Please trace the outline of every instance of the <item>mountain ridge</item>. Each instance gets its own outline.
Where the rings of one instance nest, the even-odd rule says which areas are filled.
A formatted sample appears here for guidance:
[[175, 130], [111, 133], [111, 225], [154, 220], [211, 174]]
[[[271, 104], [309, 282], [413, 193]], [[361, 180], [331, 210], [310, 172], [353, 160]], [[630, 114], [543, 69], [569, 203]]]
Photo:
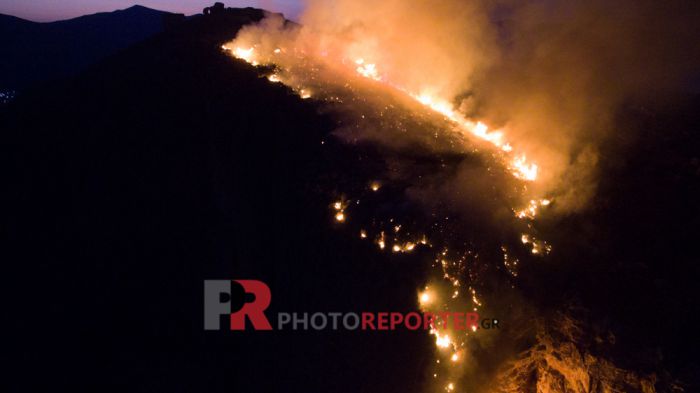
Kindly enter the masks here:
[[113, 53], [165, 30], [170, 26], [185, 19], [184, 15], [151, 9], [137, 4], [126, 9], [109, 12], [103, 12], [55, 22], [35, 22], [12, 16], [0, 14], [0, 52], [4, 61], [0, 61], [0, 89], [21, 89], [46, 81], [74, 75], [89, 66]]
[[158, 13], [164, 13], [173, 14], [172, 12], [159, 10], [137, 4], [123, 9], [118, 9], [111, 11], [102, 11], [63, 19], [48, 21], [36, 21], [32, 20], [9, 14], [0, 13], [0, 23], [3, 18], [8, 19], [12, 19], [26, 23], [31, 24], [49, 25], [59, 23], [69, 22], [86, 18], [94, 17], [94, 16], [137, 11], [148, 11]]

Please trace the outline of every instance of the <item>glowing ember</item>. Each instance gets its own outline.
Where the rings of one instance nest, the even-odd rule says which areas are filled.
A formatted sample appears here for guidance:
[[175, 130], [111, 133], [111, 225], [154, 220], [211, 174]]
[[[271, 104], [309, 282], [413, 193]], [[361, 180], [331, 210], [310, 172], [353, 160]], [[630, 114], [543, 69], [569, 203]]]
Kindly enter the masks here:
[[419, 300], [421, 304], [426, 304], [430, 302], [431, 301], [431, 297], [429, 293], [427, 291], [422, 293], [421, 293], [419, 297]]
[[381, 186], [379, 182], [378, 182], [375, 181], [370, 184], [370, 189], [375, 192], [379, 190]]
[[335, 216], [336, 221], [340, 222], [344, 222], [345, 220], [345, 214], [341, 211], [342, 212], [338, 212]]
[[386, 246], [385, 241], [385, 235], [383, 231], [382, 231], [377, 239], [377, 243], [380, 249], [383, 250], [385, 247]]

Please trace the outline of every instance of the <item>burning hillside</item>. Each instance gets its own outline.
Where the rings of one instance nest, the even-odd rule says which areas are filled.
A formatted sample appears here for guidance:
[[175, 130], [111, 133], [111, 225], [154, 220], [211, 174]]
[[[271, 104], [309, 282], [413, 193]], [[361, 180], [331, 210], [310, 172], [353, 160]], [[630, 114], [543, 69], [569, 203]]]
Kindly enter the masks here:
[[[584, 208], [594, 191], [598, 145], [604, 143], [609, 113], [620, 98], [637, 92], [634, 78], [619, 85], [588, 75], [585, 84], [610, 83], [594, 93], [586, 88], [562, 99], [559, 105], [551, 101], [558, 86], [542, 85], [525, 92], [500, 61], [519, 52], [517, 46], [531, 44], [526, 37], [511, 37], [517, 48], [504, 49], [496, 36], [520, 28], [521, 21], [496, 27], [489, 25], [506, 11], [475, 2], [468, 6], [446, 3], [436, 7], [421, 3], [416, 9], [392, 2], [366, 8], [358, 2], [340, 2], [331, 7], [312, 1], [299, 26], [272, 15], [257, 24], [244, 27], [233, 41], [223, 44], [222, 51], [255, 67], [272, 83], [282, 83], [302, 98], [322, 102], [324, 110], [339, 119], [334, 137], [345, 143], [378, 152], [365, 160], [389, 163], [375, 173], [354, 173], [352, 177], [365, 177], [364, 188], [335, 189], [330, 211], [338, 225], [347, 225], [364, 240], [374, 242], [380, 252], [409, 253], [426, 248], [432, 269], [418, 295], [417, 305], [424, 311], [439, 314], [464, 309], [495, 314], [530, 302], [518, 296], [518, 272], [522, 263], [531, 264], [553, 251], [546, 232], [538, 229], [537, 218], [542, 213], [551, 217]], [[514, 362], [502, 357], [493, 378], [501, 382], [496, 391], [654, 391], [654, 383], [575, 348], [579, 341], [573, 337], [556, 338], [545, 330], [534, 335], [537, 342]], [[493, 359], [485, 360], [488, 366], [479, 365], [479, 352], [493, 345], [494, 339], [480, 337], [475, 325], [470, 333], [431, 331], [436, 343], [435, 365], [431, 369], [434, 391], [484, 391], [484, 371], [492, 366]], [[558, 71], [553, 78], [577, 85], [581, 72], [590, 73], [595, 63]], [[585, 11], [552, 4], [552, 8], [581, 14], [584, 21], [597, 12], [596, 5]], [[627, 34], [640, 26], [635, 22], [612, 29]], [[637, 7], [635, 17], [648, 17], [649, 8]], [[567, 55], [580, 56], [590, 48], [573, 48]], [[394, 201], [382, 196], [384, 187], [393, 190]], [[493, 95], [485, 84], [491, 80], [500, 91]], [[612, 58], [610, 65], [622, 67], [631, 65]], [[602, 29], [610, 28], [606, 19], [597, 21]], [[514, 86], [500, 86], [509, 77]], [[573, 19], [569, 28], [575, 29], [580, 21]], [[512, 97], [505, 103], [500, 100], [512, 91]], [[572, 320], [569, 315], [559, 314], [562, 320]], [[492, 108], [494, 104], [504, 105], [509, 109]], [[522, 320], [519, 329], [529, 330]], [[585, 136], [594, 127], [593, 138]], [[525, 70], [536, 65], [523, 63]], [[618, 50], [613, 43], [607, 50]]]

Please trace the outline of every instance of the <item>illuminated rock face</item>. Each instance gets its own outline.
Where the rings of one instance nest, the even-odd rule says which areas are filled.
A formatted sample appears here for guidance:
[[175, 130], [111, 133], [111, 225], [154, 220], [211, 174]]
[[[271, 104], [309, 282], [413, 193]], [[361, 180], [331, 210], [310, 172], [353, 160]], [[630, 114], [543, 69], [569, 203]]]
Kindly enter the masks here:
[[[612, 393], [616, 392], [635, 393], [649, 393], [679, 391], [673, 388], [656, 390], [657, 379], [654, 374], [642, 375], [618, 367], [610, 361], [593, 355], [580, 343], [588, 341], [580, 324], [572, 318], [564, 316], [548, 326], [538, 323], [535, 343], [530, 348], [516, 356], [514, 360], [509, 362], [502, 367], [496, 380], [496, 387], [492, 392], [507, 393], [535, 392], [540, 393]], [[608, 340], [615, 342], [612, 336]]]

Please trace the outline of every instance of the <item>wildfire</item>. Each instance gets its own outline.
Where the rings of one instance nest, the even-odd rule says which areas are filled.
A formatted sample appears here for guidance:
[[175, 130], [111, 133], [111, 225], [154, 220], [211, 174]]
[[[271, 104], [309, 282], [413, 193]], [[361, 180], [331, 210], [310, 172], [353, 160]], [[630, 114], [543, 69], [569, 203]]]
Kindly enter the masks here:
[[529, 201], [528, 206], [520, 210], [514, 211], [517, 218], [523, 219], [525, 218], [534, 219], [537, 214], [540, 207], [545, 207], [550, 205], [551, 200], [547, 199], [533, 200], [535, 199]]
[[447, 348], [451, 346], [452, 344], [451, 338], [448, 334], [440, 335], [437, 331], [433, 331], [433, 333], [436, 337], [436, 345], [441, 348]]
[[521, 234], [521, 242], [525, 245], [531, 245], [531, 253], [537, 255], [545, 255], [551, 252], [552, 248], [547, 242], [537, 239], [527, 234]]
[[512, 160], [511, 164], [514, 171], [514, 175], [522, 180], [533, 181], [537, 179], [538, 171], [538, 166], [533, 163], [528, 163], [525, 154], [520, 156], [516, 157]]
[[236, 47], [233, 51], [233, 55], [236, 57], [254, 65], [257, 65], [253, 59], [254, 53], [254, 48], [252, 47], [245, 49], [240, 47]]
[[409, 241], [403, 244], [394, 244], [392, 248], [393, 252], [401, 252], [405, 253], [406, 252], [410, 252], [414, 250], [416, 245], [415, 243]]
[[375, 64], [368, 63], [370, 64], [365, 63], [363, 59], [358, 59], [354, 62], [359, 66], [355, 69], [359, 74], [365, 77], [376, 80], [376, 81], [380, 81], [381, 79], [379, 75]]
[[[454, 110], [452, 105], [446, 100], [433, 98], [430, 94], [417, 94], [410, 92], [399, 86], [388, 84], [396, 89], [405, 93], [420, 103], [434, 111], [442, 115], [449, 120], [462, 128], [465, 132], [491, 144], [506, 153], [512, 152], [513, 148], [511, 144], [506, 142], [503, 131], [489, 131], [489, 127], [480, 121], [475, 122], [466, 118]], [[534, 163], [529, 162], [524, 154], [520, 154], [510, 160], [508, 165], [515, 177], [527, 181], [533, 181], [537, 179], [539, 167]], [[356, 69], [357, 73], [364, 77], [380, 82], [384, 80], [380, 77], [375, 64], [365, 64], [364, 59], [360, 58], [354, 62], [359, 65]]]
[[426, 290], [423, 292], [419, 294], [419, 301], [421, 305], [425, 305], [429, 303], [433, 300], [433, 296], [428, 292], [428, 288], [426, 286]]
[[[528, 161], [526, 155], [522, 153], [510, 156], [514, 150], [513, 145], [506, 141], [504, 132], [500, 130], [491, 130], [482, 122], [469, 119], [453, 109], [453, 105], [448, 100], [434, 97], [427, 93], [417, 93], [409, 91], [403, 87], [391, 83], [381, 76], [377, 64], [366, 62], [364, 58], [358, 58], [354, 60], [355, 70], [361, 76], [386, 85], [407, 95], [431, 110], [443, 116], [461, 129], [464, 133], [475, 137], [492, 145], [511, 158], [506, 159], [507, 166], [515, 177], [524, 181], [535, 181], [538, 176], [539, 168], [537, 164]], [[231, 50], [229, 46], [223, 45], [224, 50], [232, 53], [235, 57], [243, 60], [255, 66], [259, 64], [255, 52], [255, 47], [246, 48], [238, 46]], [[310, 98], [310, 93], [304, 88], [296, 90], [302, 98]], [[280, 82], [279, 76], [273, 75], [268, 78], [274, 82]], [[274, 50], [274, 54], [280, 54], [282, 50], [278, 48]]]
[[[356, 75], [369, 79], [372, 84], [381, 84], [412, 99], [423, 107], [447, 120], [462, 135], [475, 138], [491, 146], [504, 167], [516, 178], [524, 182], [537, 181], [540, 169], [537, 164], [529, 160], [523, 150], [516, 147], [507, 138], [507, 129], [491, 129], [483, 122], [468, 117], [455, 107], [451, 100], [437, 96], [430, 89], [412, 91], [393, 82], [390, 73], [386, 72], [372, 59], [361, 57], [338, 55], [331, 51], [318, 54], [318, 58], [322, 58], [343, 69], [347, 74]], [[308, 52], [290, 47], [268, 48], [273, 54], [261, 52], [263, 44], [252, 47], [243, 42], [243, 46], [223, 46], [224, 51], [253, 65], [275, 63], [275, 73], [268, 76], [268, 81], [285, 83], [303, 99], [310, 98], [312, 87], [315, 97], [335, 103], [343, 103], [344, 96], [315, 83], [315, 77], [298, 76], [304, 73], [284, 68], [286, 57], [303, 54], [303, 70], [311, 73], [315, 66], [307, 62]], [[445, 311], [464, 301], [471, 302], [474, 311], [483, 306], [474, 289], [468, 285], [470, 277], [465, 276], [465, 266], [468, 262], [466, 254], [456, 254], [444, 247], [435, 260], [434, 267], [442, 270], [442, 279], [450, 285], [447, 289], [441, 286], [426, 288], [418, 293], [418, 304], [422, 310]], [[371, 233], [357, 227], [353, 232], [355, 237], [358, 232], [361, 239], [369, 238], [379, 249], [395, 253], [405, 253], [413, 251], [418, 244], [431, 248], [425, 235], [416, 235], [408, 222], [403, 222], [404, 228], [392, 219], [378, 227], [366, 227]], [[434, 336], [440, 359], [456, 369], [466, 363], [461, 359], [471, 359], [465, 351], [465, 336], [477, 331], [477, 325], [470, 325], [467, 332], [459, 333], [454, 331], [444, 332], [431, 329], [429, 333]], [[518, 219], [534, 219], [540, 210], [551, 203], [551, 199], [531, 199], [525, 208], [512, 210]], [[547, 254], [551, 249], [551, 245], [528, 234], [522, 234], [521, 241], [532, 253], [538, 255]], [[331, 204], [331, 212], [336, 222], [343, 223], [347, 220], [346, 211], [349, 205], [348, 200], [344, 198]], [[517, 276], [518, 260], [509, 256], [503, 247], [504, 266], [513, 277]], [[378, 192], [384, 184], [376, 180], [367, 179], [364, 188], [365, 192]], [[455, 384], [443, 379], [441, 385], [449, 392], [455, 391]], [[353, 84], [351, 80], [343, 85], [347, 88]], [[466, 283], [460, 285], [459, 278], [466, 279]], [[356, 76], [352, 80], [362, 80]]]

